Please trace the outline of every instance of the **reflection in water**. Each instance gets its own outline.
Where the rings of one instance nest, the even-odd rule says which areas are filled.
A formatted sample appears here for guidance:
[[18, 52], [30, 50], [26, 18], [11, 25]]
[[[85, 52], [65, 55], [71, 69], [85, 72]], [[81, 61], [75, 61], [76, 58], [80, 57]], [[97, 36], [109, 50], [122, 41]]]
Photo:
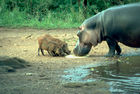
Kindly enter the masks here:
[[116, 94], [120, 93], [129, 94], [140, 94], [140, 56], [133, 56], [128, 58], [130, 59], [124, 62], [119, 61], [116, 61], [116, 63], [104, 66], [98, 65], [91, 66], [91, 65], [86, 66], [82, 66], [74, 69], [64, 71], [68, 74], [64, 76], [63, 77], [69, 81], [74, 82], [82, 81], [80, 82], [91, 81], [102, 80], [106, 82], [110, 85], [110, 91], [113, 93], [118, 93]]
[[67, 75], [63, 75], [63, 79], [64, 77], [66, 81], [71, 82], [84, 82], [82, 81], [88, 82], [86, 81], [90, 82], [88, 81], [93, 81], [93, 78], [92, 80], [88, 79], [84, 80], [82, 79], [85, 78], [89, 73], [89, 72], [86, 68], [90, 67], [92, 65], [88, 65], [85, 67], [86, 66], [81, 66], [73, 69], [69, 69], [64, 71], [66, 74]]
[[[115, 64], [111, 64], [106, 66], [100, 66], [95, 68], [95, 71], [94, 71], [90, 73], [90, 77], [88, 78], [95, 78], [95, 76], [93, 75], [98, 74], [99, 76], [95, 79], [99, 78], [109, 83], [111, 87], [110, 90], [113, 92], [124, 92], [128, 94], [128, 93], [132, 94], [133, 93], [135, 92], [140, 93], [140, 57], [138, 56], [134, 56], [136, 57], [131, 57], [129, 61], [129, 62], [125, 63], [127, 62], [116, 62]], [[96, 72], [97, 70], [98, 72], [98, 73]], [[132, 93], [130, 93], [131, 91]]]

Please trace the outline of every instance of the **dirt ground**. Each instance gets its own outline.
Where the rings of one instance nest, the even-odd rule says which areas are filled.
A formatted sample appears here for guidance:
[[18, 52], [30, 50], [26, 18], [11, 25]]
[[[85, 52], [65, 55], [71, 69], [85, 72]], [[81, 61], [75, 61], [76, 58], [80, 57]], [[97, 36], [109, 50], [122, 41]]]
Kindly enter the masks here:
[[[106, 43], [107, 42], [103, 42], [97, 46], [92, 48], [92, 49], [89, 54], [86, 58], [73, 58], [57, 57], [53, 57], [49, 56], [47, 52], [45, 52], [46, 56], [38, 56], [37, 49], [38, 51], [38, 46], [37, 37], [38, 37], [45, 34], [49, 34], [64, 41], [68, 43], [68, 46], [71, 51], [72, 56], [73, 55], [72, 51], [76, 43], [77, 39], [78, 39], [76, 35], [77, 31], [77, 29], [59, 29], [49, 30], [31, 29], [27, 28], [17, 29], [4, 28], [0, 28], [0, 56], [2, 56], [17, 57], [25, 60], [28, 61], [31, 66], [26, 68], [18, 69], [14, 72], [8, 73], [0, 73], [0, 94], [110, 94], [105, 83], [101, 82], [100, 81], [93, 84], [88, 85], [82, 84], [83, 86], [82, 87], [78, 85], [72, 85], [75, 87], [72, 87], [64, 83], [62, 77], [60, 76], [64, 74], [63, 70], [64, 71], [65, 69], [72, 68], [78, 66], [90, 64], [95, 64], [99, 62], [97, 61], [105, 62], [103, 61], [107, 58], [103, 57], [108, 51], [108, 47]], [[134, 50], [135, 51], [137, 49], [127, 47], [122, 44], [120, 44], [120, 45], [122, 49], [122, 54], [127, 54], [130, 50]]]

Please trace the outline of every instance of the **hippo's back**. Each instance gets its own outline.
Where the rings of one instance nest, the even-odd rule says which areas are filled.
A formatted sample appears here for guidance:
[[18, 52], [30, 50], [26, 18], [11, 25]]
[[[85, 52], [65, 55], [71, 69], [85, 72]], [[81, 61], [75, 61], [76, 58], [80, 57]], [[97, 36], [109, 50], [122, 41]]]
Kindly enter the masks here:
[[105, 31], [107, 35], [107, 36], [111, 37], [120, 42], [129, 46], [134, 47], [140, 47], [140, 3], [134, 3], [136, 4], [131, 4], [118, 6], [110, 8], [102, 12], [103, 18], [103, 22]]

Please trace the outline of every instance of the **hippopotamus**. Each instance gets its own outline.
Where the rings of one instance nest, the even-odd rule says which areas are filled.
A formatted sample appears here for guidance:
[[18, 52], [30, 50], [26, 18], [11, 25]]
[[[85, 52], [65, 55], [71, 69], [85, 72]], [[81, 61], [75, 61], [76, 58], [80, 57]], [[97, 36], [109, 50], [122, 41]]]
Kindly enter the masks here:
[[73, 51], [75, 55], [79, 56], [83, 56], [88, 54], [93, 46], [97, 46], [97, 44], [103, 42], [101, 41], [106, 41], [108, 45], [109, 49], [109, 53], [104, 56], [109, 56], [120, 55], [121, 51], [121, 49], [117, 42], [119, 42], [127, 46], [132, 47], [139, 48], [140, 46], [140, 3], [132, 3], [134, 4], [129, 4], [112, 7], [102, 11], [95, 15], [87, 19], [83, 22], [79, 28], [77, 35], [79, 38]]

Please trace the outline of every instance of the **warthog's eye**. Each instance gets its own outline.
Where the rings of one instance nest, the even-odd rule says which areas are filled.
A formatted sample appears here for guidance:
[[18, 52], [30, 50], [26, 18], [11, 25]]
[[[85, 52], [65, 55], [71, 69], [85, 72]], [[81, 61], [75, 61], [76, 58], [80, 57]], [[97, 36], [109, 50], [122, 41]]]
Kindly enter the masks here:
[[64, 44], [66, 45], [63, 45], [62, 49], [63, 47], [63, 49], [67, 48], [67, 44]]

